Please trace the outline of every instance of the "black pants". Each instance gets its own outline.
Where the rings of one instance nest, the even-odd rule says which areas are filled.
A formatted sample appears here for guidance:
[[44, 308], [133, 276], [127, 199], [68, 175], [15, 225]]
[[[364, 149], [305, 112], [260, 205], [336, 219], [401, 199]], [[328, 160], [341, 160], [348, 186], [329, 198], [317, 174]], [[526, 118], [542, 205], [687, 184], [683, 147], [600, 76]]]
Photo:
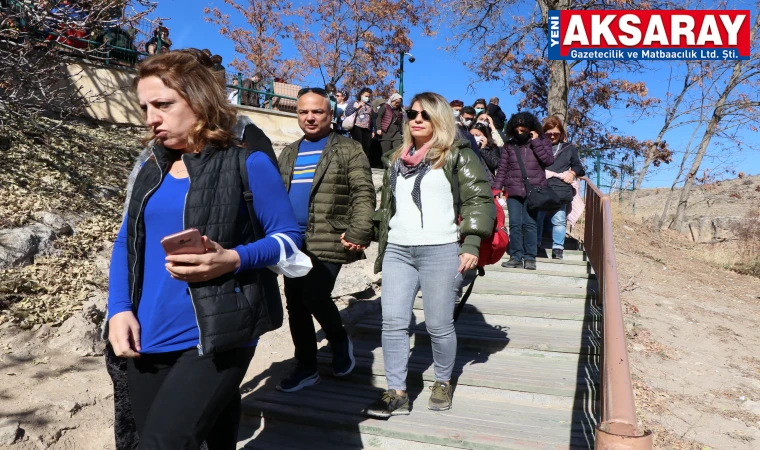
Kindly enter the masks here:
[[130, 397], [140, 442], [139, 449], [198, 449], [205, 439], [209, 450], [235, 450], [241, 411], [241, 398], [239, 388], [256, 348], [246, 347], [199, 357], [196, 347], [183, 351], [155, 354], [143, 354], [140, 358], [128, 360], [127, 369]]
[[366, 129], [355, 126], [350, 130], [352, 138], [356, 141], [360, 143], [369, 161], [371, 156], [370, 152], [372, 143], [372, 133], [370, 129]]
[[322, 261], [309, 252], [304, 251], [311, 259], [314, 268], [305, 276], [298, 278], [286, 278], [284, 287], [291, 334], [295, 348], [295, 356], [299, 367], [317, 369], [317, 356], [316, 333], [312, 317], [316, 318], [324, 331], [329, 342], [334, 346], [343, 344], [347, 337], [338, 308], [332, 300], [331, 296], [341, 265]]

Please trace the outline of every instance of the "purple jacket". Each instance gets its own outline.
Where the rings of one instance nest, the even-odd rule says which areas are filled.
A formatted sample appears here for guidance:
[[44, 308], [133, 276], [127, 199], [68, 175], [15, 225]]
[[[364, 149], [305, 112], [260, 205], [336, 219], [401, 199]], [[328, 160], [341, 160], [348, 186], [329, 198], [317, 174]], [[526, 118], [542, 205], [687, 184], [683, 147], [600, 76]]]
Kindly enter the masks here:
[[502, 151], [496, 176], [491, 188], [498, 190], [506, 190], [509, 196], [516, 197], [526, 197], [526, 192], [515, 151], [520, 151], [530, 183], [535, 186], [548, 187], [544, 169], [555, 161], [552, 151], [551, 141], [547, 137], [542, 137], [532, 140], [527, 144], [519, 147], [512, 142], [508, 142]]

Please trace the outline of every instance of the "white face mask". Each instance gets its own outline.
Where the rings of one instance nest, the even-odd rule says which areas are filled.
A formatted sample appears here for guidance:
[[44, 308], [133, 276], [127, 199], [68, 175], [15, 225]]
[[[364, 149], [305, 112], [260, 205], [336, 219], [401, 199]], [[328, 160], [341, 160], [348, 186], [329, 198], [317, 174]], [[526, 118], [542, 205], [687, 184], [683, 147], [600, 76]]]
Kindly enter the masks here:
[[469, 127], [472, 122], [472, 120], [471, 119], [467, 119], [463, 120], [463, 122], [464, 125]]
[[454, 110], [453, 112], [454, 118], [459, 117], [460, 111], [458, 110]]
[[366, 96], [363, 96], [362, 98], [362, 102], [367, 103], [370, 101], [370, 98]]

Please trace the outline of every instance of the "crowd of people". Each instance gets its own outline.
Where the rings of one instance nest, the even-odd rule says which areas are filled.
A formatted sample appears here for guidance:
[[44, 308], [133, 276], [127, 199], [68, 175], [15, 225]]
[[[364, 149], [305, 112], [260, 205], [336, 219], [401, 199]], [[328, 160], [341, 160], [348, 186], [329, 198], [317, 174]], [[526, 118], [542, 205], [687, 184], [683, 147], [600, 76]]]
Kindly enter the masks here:
[[[277, 158], [265, 133], [230, 104], [219, 62], [202, 50], [186, 49], [156, 54], [139, 64], [134, 84], [150, 134], [129, 178], [124, 214], [111, 259], [107, 320], [107, 367], [114, 383], [116, 448], [186, 448], [235, 449], [241, 407], [240, 384], [262, 335], [281, 326], [284, 316], [275, 270], [298, 265], [304, 271], [284, 277], [284, 294], [296, 365], [275, 387], [287, 395], [320, 383], [314, 318], [319, 322], [332, 348], [332, 375], [344, 378], [355, 366], [353, 346], [331, 294], [342, 267], [365, 257], [364, 250], [375, 240], [379, 246], [374, 271], [383, 271], [382, 348], [388, 389], [363, 411], [375, 419], [410, 414], [410, 400], [406, 390], [411, 312], [418, 291], [422, 290], [426, 326], [432, 340], [435, 380], [426, 406], [442, 412], [453, 407], [451, 379], [458, 346], [452, 314], [463, 287], [481, 268], [480, 243], [492, 235], [497, 214], [494, 197], [505, 196], [510, 222], [509, 267], [535, 269], [538, 226], [544, 215], [552, 222], [556, 258], [562, 258], [567, 204], [577, 190], [574, 183], [584, 170], [559, 118], [549, 117], [542, 123], [530, 113], [503, 114], [497, 98], [477, 100], [471, 107], [429, 91], [415, 95], [407, 109], [398, 93], [373, 107], [372, 89], [361, 89], [353, 100], [333, 86], [300, 89], [297, 96], [297, 119], [304, 136], [286, 147]], [[530, 192], [534, 187], [555, 190], [561, 206], [548, 211], [531, 207]], [[379, 141], [384, 172], [379, 206], [370, 166], [372, 140]], [[161, 243], [179, 233], [188, 246], [172, 251]]]

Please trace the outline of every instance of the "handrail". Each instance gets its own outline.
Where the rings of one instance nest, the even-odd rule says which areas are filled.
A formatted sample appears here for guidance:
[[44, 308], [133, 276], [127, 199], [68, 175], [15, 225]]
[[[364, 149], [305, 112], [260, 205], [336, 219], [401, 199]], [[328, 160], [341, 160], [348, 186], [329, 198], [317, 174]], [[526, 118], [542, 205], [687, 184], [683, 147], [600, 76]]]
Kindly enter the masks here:
[[601, 395], [601, 421], [596, 430], [596, 449], [607, 450], [615, 449], [652, 450], [652, 433], [647, 431], [643, 433], [638, 429], [634, 397], [631, 379], [622, 309], [617, 275], [610, 198], [602, 193], [589, 179], [584, 177], [586, 184], [586, 204], [584, 238], [584, 246], [596, 274], [599, 286], [598, 298], [603, 308], [602, 320], [601, 369], [600, 391]]

